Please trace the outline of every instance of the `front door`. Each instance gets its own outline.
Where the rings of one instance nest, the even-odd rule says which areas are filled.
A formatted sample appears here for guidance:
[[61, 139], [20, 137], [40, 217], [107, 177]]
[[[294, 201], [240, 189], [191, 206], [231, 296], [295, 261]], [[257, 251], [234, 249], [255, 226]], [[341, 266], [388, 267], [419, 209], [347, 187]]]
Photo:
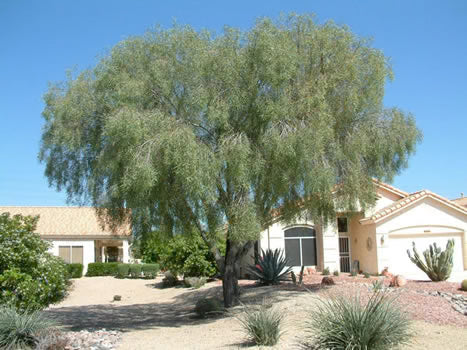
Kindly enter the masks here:
[[339, 237], [339, 246], [340, 264], [340, 268], [341, 272], [350, 272], [351, 265], [350, 256], [350, 242], [349, 237], [341, 237], [343, 236]]

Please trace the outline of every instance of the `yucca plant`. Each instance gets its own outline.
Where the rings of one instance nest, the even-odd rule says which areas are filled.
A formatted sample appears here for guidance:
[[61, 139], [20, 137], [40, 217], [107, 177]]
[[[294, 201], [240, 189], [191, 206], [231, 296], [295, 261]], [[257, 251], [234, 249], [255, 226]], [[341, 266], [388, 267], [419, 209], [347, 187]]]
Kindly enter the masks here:
[[444, 251], [434, 243], [426, 250], [423, 253], [425, 260], [424, 262], [415, 247], [415, 242], [412, 242], [413, 246], [413, 257], [409, 250], [406, 251], [411, 261], [424, 272], [425, 272], [431, 281], [445, 281], [450, 277], [453, 266], [454, 240], [452, 239], [447, 241], [446, 248]]
[[272, 346], [277, 344], [282, 334], [282, 325], [284, 317], [284, 313], [263, 302], [259, 309], [253, 310], [246, 308], [244, 314], [238, 317], [238, 318], [244, 329], [249, 339], [257, 345]]
[[358, 294], [350, 298], [342, 296], [333, 297], [319, 302], [316, 310], [313, 311], [308, 324], [311, 332], [311, 342], [315, 349], [354, 350], [383, 350], [392, 348], [409, 342], [411, 336], [409, 320], [394, 302], [396, 298], [388, 296], [385, 292], [374, 292], [367, 303], [363, 303]]
[[34, 347], [40, 336], [54, 325], [53, 322], [48, 319], [39, 311], [31, 312], [19, 312], [14, 307], [6, 306], [2, 306], [0, 309], [0, 349], [6, 349], [10, 350], [17, 349], [30, 349]]
[[256, 277], [262, 284], [267, 285], [279, 284], [281, 280], [285, 280], [287, 275], [289, 274], [292, 269], [288, 264], [288, 259], [283, 255], [283, 251], [280, 249], [270, 250], [272, 249], [267, 249], [266, 251], [262, 250], [261, 256], [259, 256], [257, 264], [249, 267], [250, 273]]

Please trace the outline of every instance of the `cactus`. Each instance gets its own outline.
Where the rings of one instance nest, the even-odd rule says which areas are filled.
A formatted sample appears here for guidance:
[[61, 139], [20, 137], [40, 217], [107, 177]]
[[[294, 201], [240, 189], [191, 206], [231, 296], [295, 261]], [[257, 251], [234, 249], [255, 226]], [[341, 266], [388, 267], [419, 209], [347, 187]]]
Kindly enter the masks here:
[[291, 279], [294, 285], [298, 284], [297, 283], [297, 281], [295, 273], [292, 271], [290, 272], [291, 276]]
[[301, 270], [299, 276], [299, 280], [298, 284], [301, 285], [302, 285], [303, 281], [304, 271], [305, 266], [303, 265], [302, 264]]
[[434, 243], [428, 249], [423, 252], [424, 260], [421, 258], [415, 247], [415, 242], [412, 242], [413, 246], [413, 257], [409, 250], [406, 251], [411, 261], [424, 272], [425, 272], [432, 281], [444, 281], [449, 278], [452, 270], [453, 264], [454, 240], [449, 240], [444, 251]]

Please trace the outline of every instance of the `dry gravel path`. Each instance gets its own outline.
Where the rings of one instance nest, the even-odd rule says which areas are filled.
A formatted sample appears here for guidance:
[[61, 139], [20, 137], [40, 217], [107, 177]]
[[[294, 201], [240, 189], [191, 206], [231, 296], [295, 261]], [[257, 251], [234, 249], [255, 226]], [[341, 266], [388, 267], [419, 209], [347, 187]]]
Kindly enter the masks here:
[[[171, 349], [232, 349], [243, 348], [247, 345], [237, 320], [232, 316], [201, 320], [195, 317], [193, 310], [194, 305], [199, 298], [210, 295], [219, 295], [221, 291], [220, 283], [213, 282], [197, 290], [182, 288], [160, 289], [160, 280], [121, 280], [109, 277], [95, 277], [75, 280], [73, 289], [67, 299], [61, 303], [50, 308], [47, 312], [68, 330], [95, 329], [104, 328], [123, 332], [122, 341], [118, 350]], [[312, 311], [317, 297], [323, 297], [328, 291], [316, 287], [314, 279], [309, 277], [307, 286], [313, 292], [309, 293], [297, 288], [258, 287], [244, 286], [242, 298], [247, 303], [258, 304], [265, 300], [273, 303], [275, 307], [282, 309], [287, 316], [284, 335], [279, 345], [272, 349], [299, 349], [300, 340], [304, 335], [303, 322]], [[436, 324], [436, 318], [429, 318], [430, 323], [416, 320], [413, 326], [416, 336], [410, 349], [467, 349], [467, 324], [463, 324], [467, 316], [462, 316], [460, 324], [456, 318], [451, 325]], [[363, 287], [345, 281], [345, 277], [341, 277], [341, 282], [330, 290], [336, 292]], [[121, 295], [123, 300], [117, 302], [111, 301], [116, 294]], [[436, 301], [429, 300], [430, 305]], [[234, 309], [233, 314], [240, 311]]]

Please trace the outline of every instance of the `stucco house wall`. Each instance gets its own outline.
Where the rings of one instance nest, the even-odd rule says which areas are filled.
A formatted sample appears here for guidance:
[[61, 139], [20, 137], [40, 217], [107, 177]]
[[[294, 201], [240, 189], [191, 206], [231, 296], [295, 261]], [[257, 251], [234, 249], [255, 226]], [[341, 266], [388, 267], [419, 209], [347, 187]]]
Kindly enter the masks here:
[[359, 220], [363, 218], [363, 214], [357, 214], [350, 218], [350, 235], [351, 255], [352, 261], [358, 260], [359, 262], [360, 270], [373, 274], [377, 274], [378, 272], [377, 246], [376, 241], [376, 227], [374, 224], [364, 225], [360, 224]]

